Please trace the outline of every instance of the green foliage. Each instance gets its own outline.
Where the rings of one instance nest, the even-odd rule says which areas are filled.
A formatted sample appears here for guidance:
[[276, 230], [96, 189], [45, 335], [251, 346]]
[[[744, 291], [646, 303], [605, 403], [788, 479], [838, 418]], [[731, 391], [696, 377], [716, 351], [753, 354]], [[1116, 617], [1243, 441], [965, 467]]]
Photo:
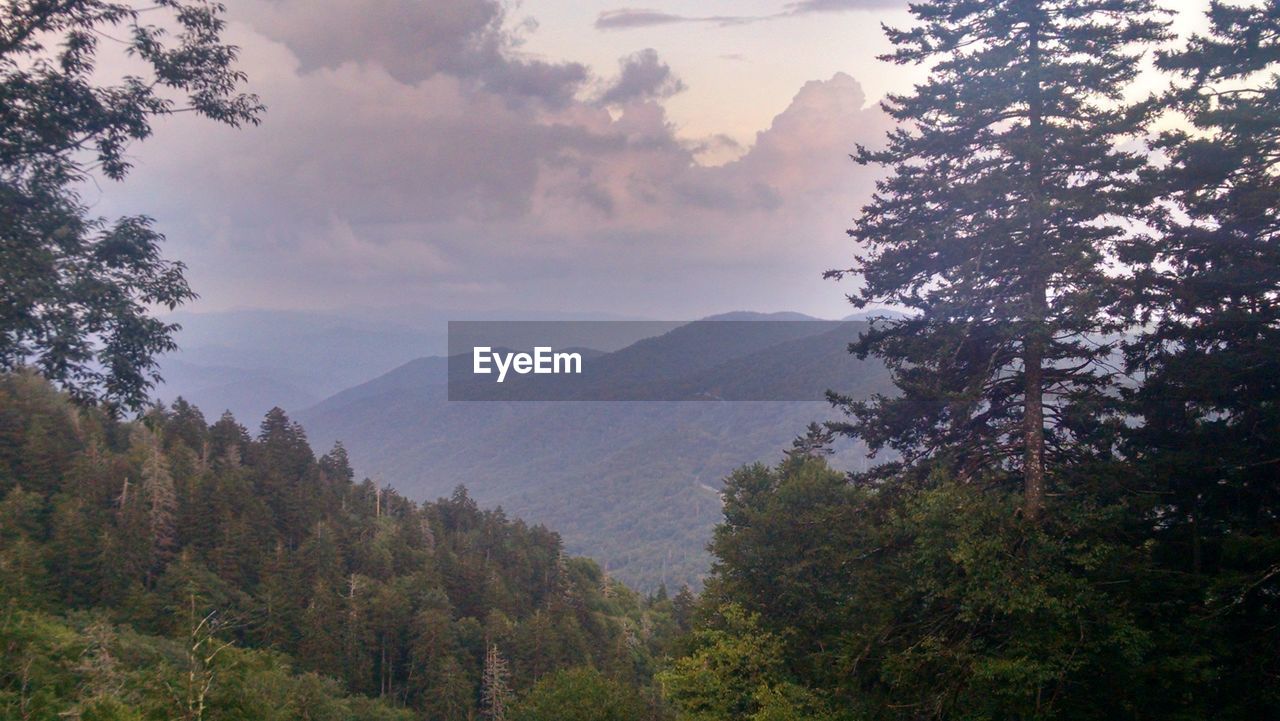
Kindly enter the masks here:
[[[194, 665], [185, 645], [170, 639], [143, 635], [110, 624], [96, 614], [79, 614], [64, 620], [37, 613], [8, 609], [0, 620], [0, 718], [52, 720], [70, 717], [102, 721], [141, 721], [145, 719], [199, 719], [232, 721], [306, 719], [406, 721], [413, 715], [381, 702], [347, 696], [337, 682], [311, 674], [296, 674], [286, 658], [272, 652], [227, 648], [209, 663]], [[203, 706], [189, 703], [193, 679], [214, 678]]]
[[1167, 37], [1163, 16], [1151, 0], [935, 0], [912, 4], [913, 26], [886, 31], [896, 50], [881, 58], [899, 64], [929, 65], [930, 75], [909, 94], [890, 95], [884, 107], [902, 125], [890, 132], [885, 150], [858, 149], [856, 161], [891, 168], [850, 233], [862, 252], [855, 267], [828, 275], [859, 274], [862, 285], [850, 299], [859, 307], [887, 304], [912, 311], [908, 317], [880, 322], [856, 343], [856, 353], [885, 359], [899, 392], [867, 399], [834, 396], [855, 418], [840, 429], [863, 439], [873, 448], [893, 447], [911, 464], [924, 458], [947, 463], [962, 474], [1024, 483], [1028, 513], [1040, 511], [1054, 467], [1102, 450], [1098, 425], [1111, 401], [1113, 335], [1129, 321], [1114, 314], [1114, 246], [1131, 235], [1130, 224], [1144, 216], [1156, 193], [1138, 178], [1147, 157], [1122, 145], [1140, 137], [1150, 116], [1121, 99], [1138, 72], [1143, 51]]
[[[1029, 719], [1202, 718], [1256, 718], [1273, 703], [1265, 690], [1224, 704], [1222, 692], [1237, 685], [1237, 673], [1255, 673], [1254, 660], [1241, 653], [1270, 644], [1261, 610], [1241, 600], [1222, 600], [1224, 612], [1208, 615], [1186, 585], [1207, 589], [1215, 584], [1169, 572], [1166, 542], [1148, 520], [1157, 499], [1128, 492], [1126, 469], [1100, 466], [1070, 480], [1074, 495], [1037, 520], [1018, 513], [1021, 494], [936, 473], [921, 481], [883, 486], [853, 482], [828, 468], [821, 458], [791, 458], [774, 469], [756, 465], [739, 470], [727, 480], [724, 520], [711, 546], [717, 562], [702, 601], [704, 614], [715, 612], [693, 633], [690, 648], [660, 679], [669, 700], [686, 718], [703, 720], [745, 718], [766, 712], [762, 698], [785, 699], [803, 690], [798, 708], [819, 716], [834, 710], [858, 719], [980, 718]], [[1256, 554], [1268, 546], [1241, 539]], [[1246, 627], [1261, 638], [1239, 638]]]
[[[165, 260], [158, 249], [163, 238], [144, 215], [110, 221], [93, 216], [74, 188], [97, 172], [118, 181], [129, 171], [128, 144], [149, 137], [154, 118], [188, 110], [231, 126], [257, 122], [262, 107], [254, 96], [237, 93], [245, 76], [234, 67], [238, 49], [222, 42], [222, 6], [205, 0], [163, 0], [147, 13], [126, 2], [16, 0], [5, 4], [0, 32], [0, 371], [31, 365], [82, 400], [97, 399], [139, 410], [156, 378], [155, 355], [174, 349], [173, 326], [153, 317], [152, 306], [174, 307], [194, 297], [183, 276], [184, 265]], [[111, 80], [102, 67], [127, 56], [141, 62], [146, 72]], [[123, 35], [118, 54], [101, 63], [100, 38]]]
[[694, 632], [692, 639], [693, 650], [657, 677], [665, 696], [676, 710], [678, 719], [690, 721], [714, 721], [722, 719], [750, 719], [754, 721], [796, 721], [834, 718], [813, 693], [790, 681], [784, 662], [784, 645], [778, 636], [764, 629], [757, 614], [748, 614], [741, 606], [731, 603], [718, 608], [713, 624]]
[[[421, 506], [371, 482], [355, 483], [341, 447], [316, 460], [301, 428], [278, 410], [269, 413], [256, 440], [227, 416], [211, 426], [187, 403], [154, 409], [138, 422], [121, 424], [98, 409], [77, 407], [32, 374], [0, 374], [0, 409], [7, 441], [32, 452], [0, 456], [0, 612], [15, 620], [7, 632], [49, 627], [36, 645], [5, 662], [0, 689], [12, 703], [45, 704], [59, 714], [82, 703], [85, 717], [152, 717], [151, 703], [176, 693], [183, 699], [182, 717], [191, 718], [202, 702], [206, 718], [263, 718], [250, 709], [269, 709], [281, 718], [345, 718], [362, 714], [360, 697], [341, 700], [348, 693], [378, 698], [361, 716], [377, 718], [403, 706], [444, 720], [472, 718], [479, 707], [486, 651], [496, 650], [505, 663], [503, 682], [516, 697], [557, 670], [590, 664], [616, 684], [645, 685], [672, 633], [670, 601], [652, 603], [610, 579], [590, 560], [565, 557], [557, 534], [479, 508], [462, 487], [450, 498]], [[161, 661], [184, 672], [182, 685], [99, 699], [82, 697], [83, 681], [58, 659], [83, 657], [87, 629], [77, 619], [87, 610], [124, 638], [145, 634], [157, 655], [128, 660], [112, 652], [127, 672], [167, 679]], [[54, 663], [48, 682], [25, 686], [20, 670]]]
[[1157, 65], [1175, 75], [1173, 87], [1160, 99], [1181, 121], [1155, 141], [1169, 162], [1149, 176], [1167, 200], [1151, 222], [1155, 232], [1132, 248], [1128, 260], [1142, 269], [1132, 287], [1133, 311], [1149, 329], [1126, 345], [1128, 370], [1143, 382], [1125, 393], [1136, 421], [1127, 436], [1126, 450], [1135, 461], [1135, 484], [1162, 498], [1151, 513], [1160, 564], [1170, 579], [1161, 592], [1185, 611], [1181, 633], [1205, 639], [1205, 663], [1194, 672], [1217, 677], [1211, 707], [1242, 717], [1274, 715], [1279, 704], [1280, 640], [1275, 619], [1280, 615], [1280, 476], [1275, 449], [1280, 446], [1280, 231], [1280, 74], [1280, 3], [1271, 0], [1255, 3], [1211, 3], [1206, 33], [1193, 35], [1183, 48], [1158, 55]]
[[[1280, 445], [1280, 192], [1277, 182], [1280, 3], [1210, 4], [1208, 32], [1156, 57], [1158, 67], [1177, 75], [1169, 92], [1133, 105], [1123, 99], [1145, 49], [1166, 38], [1162, 14], [1147, 0], [1013, 0], [987, 3], [935, 0], [913, 4], [914, 27], [888, 31], [897, 63], [930, 63], [930, 74], [910, 95], [890, 96], [886, 110], [901, 123], [883, 151], [858, 150], [857, 160], [892, 167], [851, 234], [868, 250], [853, 269], [865, 283], [852, 300], [861, 307], [883, 302], [915, 311], [864, 334], [853, 350], [886, 359], [899, 393], [863, 400], [832, 394], [854, 418], [834, 428], [902, 454], [902, 460], [847, 479], [824, 467], [822, 429], [811, 429], [778, 468], [747, 467], [730, 476], [702, 613], [740, 606], [760, 629], [742, 637], [776, 640], [778, 653], [722, 640], [695, 645], [677, 665], [673, 704], [703, 718], [739, 718], [755, 712], [742, 690], [715, 681], [759, 672], [753, 665], [716, 675], [717, 659], [750, 659], [858, 719], [1269, 718], [1280, 713], [1276, 681], [1280, 656], [1280, 537], [1276, 448]], [[1159, 112], [1184, 116], [1155, 140], [1162, 162], [1126, 148]], [[1123, 350], [1128, 375], [1116, 371]]]
[[589, 666], [558, 671], [539, 680], [513, 709], [510, 715], [511, 721], [637, 721], [652, 717], [650, 710], [636, 689], [608, 678]]

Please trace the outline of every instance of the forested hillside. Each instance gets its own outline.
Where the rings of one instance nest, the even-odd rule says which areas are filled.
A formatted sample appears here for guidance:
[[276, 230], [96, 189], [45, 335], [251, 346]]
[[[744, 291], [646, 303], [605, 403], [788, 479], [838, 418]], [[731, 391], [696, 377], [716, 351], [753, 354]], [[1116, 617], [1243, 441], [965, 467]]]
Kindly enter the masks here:
[[[825, 322], [746, 313], [688, 324], [591, 360], [595, 375], [574, 390], [645, 388], [656, 398], [704, 398], [689, 402], [547, 402], [539, 401], [449, 402], [445, 358], [421, 359], [298, 413], [316, 439], [344, 442], [361, 473], [391, 479], [410, 497], [435, 497], [464, 482], [484, 504], [500, 504], [522, 518], [547, 524], [561, 532], [570, 550], [597, 559], [624, 581], [644, 591], [697, 583], [711, 563], [705, 548], [720, 514], [720, 482], [735, 467], [780, 453], [809, 422], [839, 418], [821, 398], [827, 388], [838, 388], [865, 398], [891, 389], [884, 366], [874, 360], [860, 361], [847, 352], [848, 341], [870, 326], [867, 322]], [[832, 462], [851, 471], [866, 467], [865, 445], [849, 440]], [[750, 401], [763, 398], [811, 399], [807, 401]], [[710, 395], [736, 402], [706, 401]]]
[[[911, 25], [887, 29], [891, 63], [927, 66], [928, 76], [883, 104], [899, 125], [877, 148], [859, 147], [854, 159], [887, 171], [849, 233], [858, 244], [850, 267], [829, 274], [857, 276], [854, 305], [894, 304], [914, 313], [861, 335], [852, 350], [884, 360], [898, 393], [836, 399], [848, 420], [813, 432], [780, 465], [751, 465], [732, 474], [712, 546], [716, 562], [703, 599], [710, 614], [694, 633], [690, 651], [661, 676], [668, 697], [685, 719], [786, 718], [889, 720], [1280, 719], [1280, 173], [1280, 2], [1210, 3], [1202, 31], [1174, 41], [1169, 13], [1149, 0], [931, 1], [911, 4]], [[833, 471], [821, 457], [832, 433], [900, 452], [898, 460], [852, 476]], [[1169, 74], [1169, 86], [1151, 98], [1134, 85], [1147, 58]]]
[[[179, 402], [128, 424], [71, 403], [45, 381], [26, 373], [0, 376], [0, 716], [7, 718], [244, 718], [239, 708], [255, 718], [399, 718], [466, 719], [488, 702], [519, 711], [519, 700], [542, 680], [538, 694], [554, 695], [559, 682], [584, 684], [649, 715], [657, 712], [643, 690], [654, 670], [654, 656], [687, 616], [690, 599], [647, 601], [608, 577], [590, 560], [566, 557], [557, 534], [478, 507], [461, 487], [449, 498], [420, 506], [368, 481], [356, 483], [341, 446], [316, 459], [301, 428], [277, 409], [251, 434], [228, 415], [209, 426], [195, 407]], [[589, 666], [575, 677], [555, 672]]]
[[[0, 6], [0, 463], [0, 720], [43, 721], [357, 721], [1271, 721], [1280, 709], [1280, 0], [1209, 2], [1206, 15], [1178, 23], [1154, 0], [918, 0], [887, 32], [889, 62], [921, 68], [881, 105], [896, 125], [876, 147], [856, 146], [852, 160], [884, 171], [850, 232], [852, 259], [827, 275], [856, 281], [848, 298], [859, 310], [897, 309], [888, 320], [811, 336], [780, 323], [776, 335], [686, 327], [613, 351], [606, 382], [699, 401], [681, 416], [668, 404], [446, 403], [440, 360], [415, 362], [313, 408], [327, 452], [317, 457], [302, 426], [277, 407], [254, 429], [226, 414], [211, 424], [189, 402], [149, 403], [177, 327], [155, 316], [197, 297], [148, 215], [101, 219], [81, 191], [99, 177], [122, 180], [156, 120], [184, 112], [239, 127], [261, 120], [218, 2], [167, 0], [143, 8], [107, 0], [16, 0]], [[612, 284], [647, 267], [620, 211], [605, 254], [556, 234], [510, 232], [532, 216], [502, 216], [497, 235], [522, 242], [510, 257], [522, 277], [556, 266]], [[703, 556], [671, 554], [706, 533], [711, 563], [702, 592], [636, 594], [589, 559], [570, 557], [558, 533], [482, 506], [460, 484], [495, 481], [483, 500], [510, 499], [515, 516], [568, 522], [574, 548], [596, 550], [641, 580], [691, 576]], [[601, 14], [595, 26], [751, 26], [878, 4], [812, 0], [775, 6], [771, 15], [706, 17], [627, 8]], [[489, 92], [556, 67], [514, 52], [496, 1], [481, 43], [454, 61], [496, 57], [517, 74], [477, 75], [458, 91]], [[627, 163], [648, 219], [705, 197], [683, 171], [652, 176]], [[488, 132], [536, 100], [476, 105], [446, 142], [511, 153]], [[709, 294], [729, 287], [678, 250], [664, 238], [654, 294], [691, 278]], [[291, 286], [270, 264], [303, 266], [332, 250], [281, 237], [282, 256], [252, 248], [238, 260], [267, 268], [271, 292]], [[826, 424], [806, 405], [705, 402], [748, 397], [763, 384], [832, 391]], [[401, 3], [385, 14], [354, 11], [374, 34], [338, 32], [382, 49], [393, 24], [425, 47], [404, 13], [439, 3]], [[399, 272], [424, 260], [384, 235], [354, 246]], [[715, 234], [747, 245], [698, 245], [736, 274], [751, 251], [736, 222]], [[338, 304], [362, 270], [343, 253], [319, 291]], [[349, 431], [361, 458], [384, 476], [360, 481], [339, 438]], [[589, 110], [603, 126], [638, 120], [598, 97]], [[455, 187], [448, 205], [470, 205], [466, 180], [445, 169], [432, 182]], [[573, 79], [563, 107], [583, 101], [589, 69], [561, 66]], [[450, 256], [384, 290], [439, 281]], [[397, 163], [368, 166], [377, 173], [432, 164], [395, 146]], [[344, 61], [332, 71], [295, 64], [307, 76], [344, 75], [378, 65]], [[406, 117], [394, 104], [359, 104], [341, 112]], [[538, 156], [587, 181], [573, 153]], [[643, 53], [628, 66], [682, 84]], [[462, 285], [491, 294], [506, 286], [479, 272]], [[654, 92], [630, 96], [665, 127]], [[402, 233], [395, 205], [366, 215]], [[754, 149], [721, 167], [736, 172], [758, 167]], [[879, 453], [874, 463], [848, 464], [838, 451]], [[499, 166], [494, 155], [462, 155], [465, 167]], [[419, 98], [441, 97], [440, 83], [421, 77]], [[629, 138], [602, 148], [680, 145]], [[613, 259], [610, 267], [570, 264], [574, 255]], [[755, 228], [763, 208], [731, 208]], [[643, 188], [659, 176], [677, 202]], [[749, 273], [733, 286], [759, 291]]]

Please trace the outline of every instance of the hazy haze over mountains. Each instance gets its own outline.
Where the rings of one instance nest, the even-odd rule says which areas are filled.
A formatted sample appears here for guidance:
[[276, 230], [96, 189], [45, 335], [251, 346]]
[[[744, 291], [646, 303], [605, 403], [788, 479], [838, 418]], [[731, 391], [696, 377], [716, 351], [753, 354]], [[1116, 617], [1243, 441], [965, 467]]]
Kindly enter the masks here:
[[[270, 405], [280, 405], [305, 427], [318, 453], [341, 440], [358, 472], [393, 486], [411, 498], [435, 499], [464, 484], [483, 505], [502, 505], [510, 514], [557, 529], [571, 552], [591, 555], [623, 580], [642, 588], [697, 582], [709, 563], [704, 547], [720, 514], [719, 490], [722, 478], [736, 466], [757, 461], [772, 463], [809, 422], [834, 417], [826, 402], [708, 401], [678, 402], [448, 402], [444, 333], [431, 331], [427, 317], [415, 316], [416, 324], [359, 323], [359, 318], [317, 314], [245, 313], [183, 319], [188, 337], [180, 354], [166, 362], [167, 397], [182, 394], [212, 417], [228, 406], [252, 430]], [[848, 356], [847, 345], [865, 325], [864, 321], [820, 323], [742, 323], [696, 322], [598, 356], [592, 365], [603, 370], [597, 384], [643, 386], [659, 397], [818, 397], [827, 388], [864, 395], [889, 388], [883, 367]], [[738, 313], [717, 315], [708, 320], [815, 320], [801, 314]], [[867, 464], [863, 449], [847, 443], [838, 448], [835, 464], [848, 468]]]

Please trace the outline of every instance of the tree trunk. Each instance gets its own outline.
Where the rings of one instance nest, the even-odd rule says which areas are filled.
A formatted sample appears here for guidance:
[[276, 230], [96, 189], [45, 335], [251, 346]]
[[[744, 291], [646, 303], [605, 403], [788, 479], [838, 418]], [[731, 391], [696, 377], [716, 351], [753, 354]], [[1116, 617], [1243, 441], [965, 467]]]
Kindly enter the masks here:
[[1045, 324], [1048, 313], [1046, 274], [1039, 268], [1044, 262], [1044, 223], [1043, 210], [1040, 206], [1044, 184], [1044, 160], [1043, 99], [1039, 76], [1040, 64], [1040, 18], [1036, 7], [1028, 29], [1028, 66], [1025, 89], [1028, 103], [1028, 123], [1033, 144], [1028, 164], [1030, 191], [1028, 200], [1030, 214], [1028, 232], [1029, 254], [1027, 312], [1028, 327], [1023, 339], [1024, 391], [1023, 439], [1024, 445], [1024, 510], [1028, 517], [1037, 517], [1044, 506], [1045, 481], [1044, 384]]
[[[1025, 393], [1024, 410], [1024, 486], [1025, 512], [1030, 517], [1038, 516], [1044, 505], [1045, 447], [1043, 397], [1043, 338], [1038, 329], [1033, 329], [1025, 341], [1024, 364]], [[1044, 282], [1038, 282], [1028, 303], [1033, 305], [1032, 312], [1043, 311], [1044, 301]], [[1038, 289], [1039, 298], [1034, 297]]]

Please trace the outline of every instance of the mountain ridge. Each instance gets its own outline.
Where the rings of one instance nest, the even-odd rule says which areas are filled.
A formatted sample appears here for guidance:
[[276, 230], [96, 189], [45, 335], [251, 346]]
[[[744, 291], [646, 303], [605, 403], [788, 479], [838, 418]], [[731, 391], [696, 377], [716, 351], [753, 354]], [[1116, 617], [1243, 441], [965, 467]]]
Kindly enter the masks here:
[[[449, 402], [445, 378], [447, 357], [418, 358], [371, 381], [343, 391], [296, 414], [319, 447], [341, 440], [359, 473], [396, 482], [398, 490], [413, 498], [440, 496], [463, 484], [483, 503], [497, 505], [530, 522], [551, 524], [563, 533], [568, 551], [595, 556], [622, 580], [644, 589], [698, 582], [709, 562], [704, 548], [721, 510], [717, 494], [721, 479], [735, 467], [757, 461], [773, 462], [809, 422], [834, 419], [835, 414], [825, 402], [703, 401], [680, 402], [522, 401], [470, 403]], [[745, 323], [694, 322], [600, 357], [615, 382], [635, 370], [638, 383], [660, 383], [691, 396], [712, 386], [733, 397], [759, 397], [769, 384], [818, 397], [828, 387], [863, 395], [889, 390], [886, 372], [878, 363], [849, 357], [846, 347], [865, 323]], [[850, 469], [863, 467], [866, 450], [854, 442], [842, 442], [833, 461]], [[727, 328], [746, 337], [712, 355]], [[676, 357], [695, 359], [698, 363], [680, 373]]]

